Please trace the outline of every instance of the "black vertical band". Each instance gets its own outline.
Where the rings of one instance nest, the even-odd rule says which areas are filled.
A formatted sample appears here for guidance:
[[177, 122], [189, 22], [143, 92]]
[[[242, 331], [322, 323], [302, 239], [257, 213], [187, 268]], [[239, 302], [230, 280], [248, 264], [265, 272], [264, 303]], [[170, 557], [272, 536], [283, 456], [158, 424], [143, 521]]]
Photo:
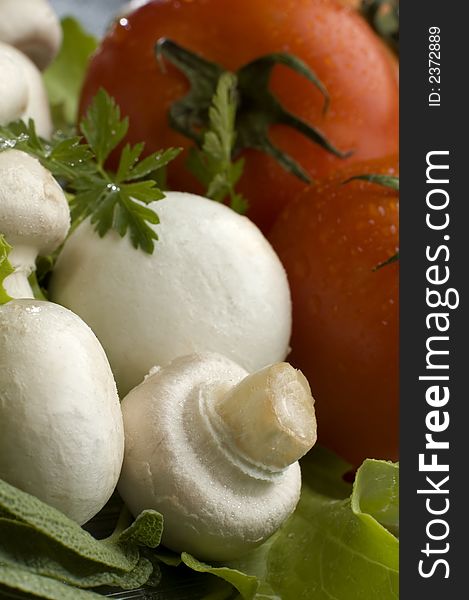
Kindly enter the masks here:
[[432, 0], [421, 2], [401, 0], [400, 54], [401, 68], [401, 244], [400, 261], [401, 285], [401, 599], [420, 598], [427, 600], [462, 598], [467, 593], [469, 526], [468, 512], [469, 480], [469, 386], [466, 377], [469, 373], [469, 325], [463, 320], [467, 305], [469, 272], [469, 154], [466, 148], [469, 126], [467, 92], [468, 24], [463, 14], [464, 4]]

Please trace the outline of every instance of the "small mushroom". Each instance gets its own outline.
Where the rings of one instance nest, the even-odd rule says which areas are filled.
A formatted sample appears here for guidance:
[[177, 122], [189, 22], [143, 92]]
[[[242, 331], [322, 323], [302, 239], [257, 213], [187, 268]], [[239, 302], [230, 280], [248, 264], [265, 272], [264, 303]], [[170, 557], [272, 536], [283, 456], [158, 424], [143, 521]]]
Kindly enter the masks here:
[[6, 124], [19, 119], [25, 114], [27, 108], [29, 93], [28, 87], [26, 79], [18, 69], [16, 62], [11, 57], [8, 53], [2, 52], [0, 47], [0, 124]]
[[21, 151], [9, 150], [0, 153], [0, 231], [13, 248], [9, 258], [16, 272], [5, 279], [5, 289], [10, 296], [16, 298], [32, 298], [33, 294], [28, 282], [28, 278], [35, 268], [36, 256], [51, 254], [64, 241], [70, 226], [70, 216], [68, 203], [61, 188], [50, 173], [42, 167], [38, 160]]
[[52, 132], [52, 124], [48, 99], [41, 74], [28, 57], [12, 46], [0, 42], [0, 124], [3, 125], [20, 118], [26, 121], [31, 118], [35, 121], [37, 134], [45, 138], [49, 138]]
[[82, 525], [104, 506], [116, 486], [122, 461], [124, 440], [122, 417], [116, 386], [106, 355], [93, 332], [79, 317], [59, 305], [34, 299], [27, 278], [35, 267], [37, 253], [50, 253], [63, 241], [69, 228], [70, 216], [67, 201], [60, 187], [36, 159], [20, 151], [11, 150], [0, 153], [0, 231], [14, 247], [8, 258], [16, 270], [3, 281], [7, 294], [14, 298], [0, 307], [0, 477], [57, 508]]
[[301, 476], [298, 460], [314, 445], [316, 438], [314, 403], [308, 383], [304, 376], [287, 363], [272, 365], [250, 375], [244, 369], [222, 355], [204, 352], [179, 358], [164, 368], [153, 370], [144, 381], [127, 395], [122, 404], [126, 445], [123, 467], [118, 489], [128, 507], [136, 515], [142, 510], [152, 508], [162, 512], [165, 521], [163, 543], [177, 552], [188, 551], [205, 560], [228, 560], [238, 557], [258, 545], [275, 532], [293, 511], [299, 499]]
[[224, 354], [251, 371], [286, 358], [291, 330], [291, 305], [289, 287], [284, 269], [273, 249], [254, 224], [225, 206], [202, 197], [180, 192], [167, 192], [164, 199], [149, 205], [159, 216], [162, 223], [154, 226], [159, 238], [152, 255], [134, 249], [128, 236], [122, 238], [113, 230], [100, 239], [88, 219], [79, 225], [67, 240], [56, 265], [50, 286], [51, 298], [81, 316], [92, 328], [103, 345], [110, 360], [120, 392], [124, 395], [140, 382], [154, 364], [164, 365], [177, 357], [195, 352], [212, 351]]
[[50, 4], [47, 0], [0, 0], [0, 41], [16, 47], [25, 54], [42, 70], [46, 68], [57, 54], [62, 40], [62, 32], [59, 21]]

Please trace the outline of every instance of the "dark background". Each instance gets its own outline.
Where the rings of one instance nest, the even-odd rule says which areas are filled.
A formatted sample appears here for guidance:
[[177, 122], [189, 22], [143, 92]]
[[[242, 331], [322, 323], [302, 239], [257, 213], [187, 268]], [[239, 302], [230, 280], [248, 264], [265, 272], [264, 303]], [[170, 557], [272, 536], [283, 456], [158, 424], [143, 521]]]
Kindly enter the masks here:
[[[465, 313], [469, 288], [467, 276], [469, 199], [467, 180], [468, 167], [467, 138], [468, 127], [467, 104], [464, 91], [467, 77], [462, 52], [467, 39], [467, 19], [450, 3], [439, 0], [412, 1], [406, 0], [400, 3], [401, 115], [400, 160], [401, 222], [400, 226], [401, 352], [401, 379], [400, 560], [401, 600], [455, 600], [469, 597], [467, 589], [469, 529], [467, 514], [468, 431], [468, 341], [469, 329]], [[438, 568], [433, 578], [423, 579], [418, 574], [418, 561], [425, 558], [421, 551], [427, 542], [426, 525], [433, 517], [426, 512], [424, 496], [417, 496], [416, 489], [427, 489], [425, 474], [418, 472], [418, 455], [425, 451], [425, 415], [430, 409], [425, 400], [426, 382], [418, 382], [418, 376], [424, 374], [426, 351], [425, 342], [430, 333], [425, 324], [425, 315], [433, 311], [426, 306], [426, 245], [436, 246], [445, 233], [450, 234], [450, 263], [451, 277], [448, 286], [457, 288], [460, 293], [460, 307], [450, 312], [450, 399], [447, 409], [450, 413], [450, 427], [439, 439], [450, 441], [450, 449], [439, 453], [439, 462], [449, 461], [450, 512], [443, 516], [450, 524], [450, 554], [441, 557], [450, 560], [450, 579], [443, 579], [444, 569]], [[451, 218], [449, 231], [433, 232], [426, 227], [426, 195], [431, 187], [426, 184], [426, 153], [433, 150], [449, 150], [450, 187], [445, 186], [451, 197], [449, 209]], [[426, 104], [430, 86], [428, 80], [428, 29], [433, 26], [441, 27], [441, 108], [431, 108]], [[434, 482], [440, 481], [442, 473], [434, 473]], [[444, 546], [443, 542], [430, 542], [434, 546]]]

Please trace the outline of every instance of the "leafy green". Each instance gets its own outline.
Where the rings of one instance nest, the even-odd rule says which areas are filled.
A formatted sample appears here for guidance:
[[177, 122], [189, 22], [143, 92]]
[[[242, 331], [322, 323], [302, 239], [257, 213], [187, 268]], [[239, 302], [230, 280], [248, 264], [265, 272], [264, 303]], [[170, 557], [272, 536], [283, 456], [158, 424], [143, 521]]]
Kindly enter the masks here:
[[[224, 564], [208, 565], [184, 552], [179, 560], [176, 555], [164, 549], [150, 550], [158, 545], [162, 530], [162, 517], [154, 511], [144, 511], [128, 528], [120, 527], [109, 539], [98, 541], [59, 512], [0, 480], [0, 588], [15, 589], [44, 598], [71, 598], [70, 589], [64, 582], [80, 587], [106, 585], [128, 589], [142, 585], [156, 566], [153, 581], [158, 590], [183, 588], [188, 597], [223, 600], [236, 598], [246, 600], [367, 600], [374, 598], [394, 600], [398, 597], [398, 540], [393, 533], [398, 531], [399, 469], [397, 464], [375, 460], [366, 460], [358, 471], [353, 486], [342, 478], [350, 466], [319, 447], [302, 460], [303, 486], [300, 502], [295, 512], [282, 529], [258, 548], [241, 559]], [[170, 566], [161, 565], [163, 577], [159, 586], [159, 559]], [[209, 575], [218, 577], [219, 584], [211, 586]], [[201, 575], [191, 579], [189, 569]], [[147, 546], [142, 555], [137, 548], [141, 545]]]
[[354, 486], [354, 493], [352, 497], [352, 508], [356, 514], [362, 513], [363, 518], [373, 518], [397, 536], [399, 531], [399, 464], [368, 459], [357, 474]]
[[153, 570], [153, 566], [147, 559], [139, 557], [136, 563], [129, 572], [106, 567], [88, 558], [84, 559], [75, 552], [67, 549], [49, 537], [42, 534], [32, 527], [21, 522], [9, 519], [0, 519], [0, 565], [6, 565], [27, 570], [32, 573], [46, 577], [50, 577], [81, 588], [90, 588], [103, 585], [116, 586], [128, 589], [139, 587], [147, 582]]
[[[55, 509], [43, 503], [36, 498], [0, 480], [0, 571], [6, 566], [26, 572], [30, 575], [51, 578], [81, 588], [101, 586], [114, 586], [126, 589], [134, 589], [147, 583], [150, 577], [159, 579], [159, 568], [155, 562], [140, 552], [139, 546], [154, 548], [159, 544], [162, 528], [162, 516], [152, 510], [144, 511], [130, 527], [104, 540], [97, 540], [77, 524]], [[5, 584], [0, 577], [0, 586]]]
[[139, 546], [145, 546], [149, 548], [155, 548], [159, 546], [163, 530], [163, 516], [159, 513], [153, 510], [143, 510], [137, 517], [135, 521], [126, 529], [120, 534], [118, 539], [119, 543], [135, 544]]
[[33, 120], [26, 124], [19, 120], [7, 126], [0, 126], [0, 151], [15, 148], [35, 156], [62, 184], [69, 194], [72, 222], [72, 229], [88, 216], [101, 238], [112, 228], [122, 237], [128, 233], [133, 246], [151, 254], [158, 236], [151, 226], [159, 222], [157, 214], [147, 205], [165, 197], [154, 180], [147, 177], [165, 166], [179, 154], [180, 149], [171, 149], [154, 153], [139, 161], [145, 145], [141, 144], [134, 146], [126, 145], [122, 151], [117, 174], [105, 169], [105, 162], [127, 134], [128, 118], [121, 119], [120, 109], [109, 95], [101, 89], [95, 97], [81, 123], [81, 128], [87, 143], [79, 136], [68, 137], [59, 132], [48, 142], [37, 135]]
[[97, 47], [97, 39], [85, 32], [79, 22], [72, 18], [64, 18], [62, 22], [63, 40], [61, 49], [55, 60], [44, 73], [44, 79], [56, 125], [60, 128], [76, 124], [78, 113], [78, 101], [88, 62], [91, 55]]
[[[397, 523], [398, 497], [398, 466], [382, 461], [366, 461], [358, 471], [353, 489], [342, 479], [349, 466], [322, 450], [311, 452], [302, 463], [304, 481], [300, 502], [295, 512], [280, 531], [264, 544], [241, 560], [211, 568], [183, 554], [183, 559], [186, 565], [221, 577], [235, 586], [244, 600], [265, 600], [269, 599], [296, 600], [313, 598], [317, 600], [368, 600], [372, 598], [391, 600], [398, 598], [398, 539], [383, 526], [395, 527]], [[257, 586], [252, 583], [253, 577], [257, 578]]]
[[202, 573], [209, 573], [217, 576], [225, 580], [238, 590], [243, 598], [252, 598], [256, 592], [259, 584], [257, 578], [246, 574], [233, 568], [218, 566], [214, 567], [199, 561], [189, 554], [185, 553], [182, 553], [181, 557], [184, 564], [195, 571]]
[[226, 72], [220, 76], [209, 112], [209, 127], [204, 136], [201, 150], [191, 149], [188, 160], [188, 168], [207, 188], [207, 196], [215, 201], [222, 202], [229, 196], [231, 208], [242, 214], [246, 212], [248, 205], [246, 199], [240, 194], [235, 191], [235, 187], [241, 176], [244, 168], [244, 159], [232, 160], [232, 154], [236, 141], [236, 134], [235, 127], [237, 104], [236, 93], [237, 79], [234, 74]]
[[0, 595], [3, 591], [15, 594], [16, 598], [18, 593], [29, 598], [31, 597], [49, 600], [102, 600], [102, 596], [89, 591], [81, 590], [67, 585], [58, 581], [29, 572], [19, 568], [8, 565], [4, 565], [0, 563]]
[[12, 298], [9, 296], [4, 288], [3, 283], [6, 278], [14, 272], [14, 269], [8, 259], [9, 254], [12, 248], [6, 241], [4, 236], [0, 233], [0, 305], [4, 304], [10, 301]]
[[38, 499], [0, 480], [0, 511], [9, 518], [14, 519], [29, 526], [53, 542], [72, 552], [79, 557], [88, 559], [103, 566], [123, 571], [131, 571], [138, 562], [138, 552], [136, 548], [132, 547], [126, 552], [112, 544], [103, 543], [95, 539], [76, 523], [54, 508], [42, 502]]

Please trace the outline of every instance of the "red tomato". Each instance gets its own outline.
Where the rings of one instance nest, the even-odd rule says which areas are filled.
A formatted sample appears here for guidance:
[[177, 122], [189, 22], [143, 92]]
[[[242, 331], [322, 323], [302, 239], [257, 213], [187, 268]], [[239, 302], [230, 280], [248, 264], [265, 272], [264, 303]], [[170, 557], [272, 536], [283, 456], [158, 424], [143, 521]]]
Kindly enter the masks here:
[[[165, 37], [233, 71], [264, 54], [281, 51], [296, 55], [311, 67], [326, 86], [331, 98], [330, 110], [323, 115], [323, 98], [318, 90], [302, 76], [280, 65], [274, 69], [270, 87], [287, 109], [318, 128], [341, 150], [353, 150], [354, 154], [347, 162], [396, 152], [398, 141], [398, 97], [397, 68], [387, 49], [356, 12], [332, 0], [157, 0], [146, 4], [110, 30], [91, 62], [81, 96], [81, 113], [85, 110], [100, 87], [104, 87], [119, 103], [124, 114], [130, 117], [129, 140], [134, 143], [145, 141], [147, 153], [169, 146], [190, 147], [193, 143], [171, 129], [168, 122], [168, 110], [172, 103], [186, 94], [189, 88], [185, 76], [169, 63], [163, 72], [155, 59], [154, 47], [158, 38]], [[272, 158], [256, 150], [244, 151], [246, 166], [239, 188], [250, 202], [249, 216], [267, 231], [280, 210], [305, 187], [304, 183], [286, 171]], [[271, 129], [271, 140], [293, 157], [315, 178], [328, 174], [343, 166], [344, 162], [287, 127], [275, 124]], [[169, 183], [172, 188], [200, 192], [200, 186], [184, 167], [186, 152], [169, 168]]]
[[308, 377], [316, 401], [319, 441], [358, 466], [365, 457], [397, 459], [398, 449], [398, 263], [390, 264], [374, 271], [375, 267], [396, 253], [398, 242], [398, 192], [364, 181], [343, 182], [355, 175], [370, 173], [397, 174], [397, 160], [387, 158], [358, 164], [341, 173], [311, 187], [285, 209], [273, 227], [270, 238], [287, 271], [292, 292], [293, 308], [292, 354], [288, 359]]

